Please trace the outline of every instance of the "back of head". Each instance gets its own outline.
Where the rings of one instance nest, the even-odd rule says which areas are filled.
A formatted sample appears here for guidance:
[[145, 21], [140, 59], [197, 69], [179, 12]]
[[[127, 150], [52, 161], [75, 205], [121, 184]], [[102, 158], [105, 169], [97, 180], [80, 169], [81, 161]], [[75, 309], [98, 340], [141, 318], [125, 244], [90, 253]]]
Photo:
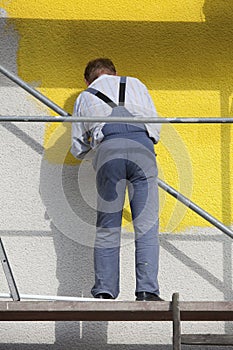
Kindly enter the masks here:
[[106, 58], [98, 58], [89, 62], [86, 67], [84, 73], [84, 77], [87, 83], [90, 84], [101, 75], [103, 74], [116, 75], [116, 71], [115, 67], [113, 63], [110, 59]]

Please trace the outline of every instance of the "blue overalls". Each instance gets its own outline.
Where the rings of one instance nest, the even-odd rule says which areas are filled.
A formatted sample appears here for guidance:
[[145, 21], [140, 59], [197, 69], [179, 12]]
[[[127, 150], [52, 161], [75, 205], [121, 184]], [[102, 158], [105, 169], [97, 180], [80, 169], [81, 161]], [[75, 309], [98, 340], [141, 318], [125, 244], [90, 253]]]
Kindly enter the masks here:
[[[96, 171], [97, 201], [97, 211], [96, 238], [94, 252], [95, 284], [91, 291], [94, 297], [100, 293], [108, 293], [115, 299], [119, 293], [119, 271], [120, 239], [122, 216], [126, 187], [128, 187], [129, 197], [135, 235], [135, 251], [136, 285], [135, 293], [144, 291], [159, 295], [158, 275], [159, 255], [158, 224], [158, 201], [157, 168], [153, 142], [148, 136], [145, 126], [143, 124], [107, 123], [103, 129], [104, 139], [98, 147], [93, 164]], [[89, 91], [107, 103], [110, 101], [116, 116], [119, 111], [122, 117], [122, 106], [124, 106], [125, 85], [126, 81], [124, 77], [120, 81], [119, 104], [121, 108], [117, 111], [116, 104], [106, 96], [96, 90]], [[123, 107], [126, 116], [133, 115]]]

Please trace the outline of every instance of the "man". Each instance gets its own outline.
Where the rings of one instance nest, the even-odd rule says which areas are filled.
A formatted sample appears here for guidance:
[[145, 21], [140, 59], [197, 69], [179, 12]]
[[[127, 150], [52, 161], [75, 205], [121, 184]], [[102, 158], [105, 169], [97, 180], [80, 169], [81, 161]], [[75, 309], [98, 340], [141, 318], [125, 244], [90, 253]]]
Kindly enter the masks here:
[[88, 62], [84, 74], [85, 81], [88, 88], [78, 96], [74, 108], [74, 115], [84, 117], [104, 117], [119, 116], [123, 122], [111, 123], [95, 122], [73, 123], [72, 128], [72, 143], [71, 152], [77, 159], [83, 159], [90, 150], [94, 150], [93, 166], [96, 172], [96, 185], [98, 194], [97, 207], [96, 239], [94, 253], [95, 283], [91, 293], [95, 298], [116, 299], [119, 293], [119, 266], [120, 238], [122, 215], [126, 187], [128, 187], [129, 196], [135, 235], [136, 292], [136, 301], [147, 300], [160, 301], [158, 281], [157, 277], [158, 273], [159, 250], [158, 233], [158, 201], [157, 168], [153, 145], [159, 141], [160, 125], [153, 124], [124, 123], [124, 117], [153, 117], [158, 118], [154, 105], [146, 87], [137, 78], [117, 76], [115, 67], [111, 60], [104, 58], [99, 58]]

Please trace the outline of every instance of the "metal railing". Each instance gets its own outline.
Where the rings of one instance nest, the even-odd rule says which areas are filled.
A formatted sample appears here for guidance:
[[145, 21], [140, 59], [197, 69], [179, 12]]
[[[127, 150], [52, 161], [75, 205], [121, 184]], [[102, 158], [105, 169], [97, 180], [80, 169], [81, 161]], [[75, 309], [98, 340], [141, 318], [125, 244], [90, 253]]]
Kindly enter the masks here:
[[219, 118], [215, 117], [211, 118], [197, 118], [193, 117], [181, 118], [177, 117], [171, 118], [165, 118], [143, 117], [110, 117], [112, 118], [102, 116], [84, 117], [73, 117], [67, 114], [66, 117], [60, 115], [51, 117], [52, 116], [0, 116], [0, 122], [66, 122], [70, 123], [77, 122], [100, 122], [109, 123], [122, 122], [122, 119], [126, 123], [144, 123], [167, 124], [217, 124], [215, 123], [222, 124], [233, 124], [233, 118]]

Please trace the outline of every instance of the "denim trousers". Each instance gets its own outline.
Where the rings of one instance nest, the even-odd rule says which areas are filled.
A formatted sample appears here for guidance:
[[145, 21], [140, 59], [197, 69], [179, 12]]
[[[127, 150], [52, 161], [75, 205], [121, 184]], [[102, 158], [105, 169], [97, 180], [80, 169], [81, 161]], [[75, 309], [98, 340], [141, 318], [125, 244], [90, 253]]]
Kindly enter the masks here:
[[159, 261], [158, 216], [159, 205], [158, 201], [157, 168], [153, 142], [148, 136], [145, 130], [132, 127], [129, 131], [117, 126], [117, 133], [113, 126], [104, 133], [104, 139], [98, 147], [93, 163], [96, 174], [97, 200], [97, 212], [96, 235], [94, 254], [95, 283], [91, 291], [94, 297], [100, 293], [107, 293], [116, 299], [120, 290], [119, 286], [121, 231], [123, 206], [125, 198], [126, 187], [128, 188], [128, 192], [135, 236], [135, 270], [136, 280], [135, 293], [144, 291], [159, 295], [158, 274]]

